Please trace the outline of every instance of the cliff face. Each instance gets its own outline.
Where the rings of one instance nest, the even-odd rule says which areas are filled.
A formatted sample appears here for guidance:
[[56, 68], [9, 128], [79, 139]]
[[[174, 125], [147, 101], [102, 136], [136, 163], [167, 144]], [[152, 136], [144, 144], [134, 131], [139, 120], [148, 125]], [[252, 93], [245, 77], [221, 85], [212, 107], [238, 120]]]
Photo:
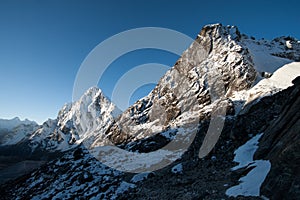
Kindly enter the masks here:
[[260, 142], [260, 147], [256, 153], [255, 157], [258, 159], [262, 159], [270, 160], [272, 164], [272, 167], [262, 187], [261, 191], [272, 199], [295, 199], [299, 198], [300, 192], [299, 188], [300, 186], [300, 176], [299, 172], [300, 160], [300, 116], [299, 112], [300, 106], [300, 77], [292, 82], [296, 85], [294, 87], [290, 88], [282, 94], [286, 100], [282, 102], [283, 105], [278, 118], [273, 120], [264, 132], [264, 136]]
[[[232, 26], [225, 27], [219, 24], [204, 27], [193, 44], [185, 51], [181, 57], [175, 64], [161, 79], [153, 91], [146, 97], [138, 101], [130, 107], [117, 119], [115, 124], [107, 132], [110, 139], [116, 143], [122, 143], [142, 138], [155, 133], [157, 129], [161, 132], [169, 128], [174, 128], [183, 123], [181, 119], [188, 112], [193, 115], [202, 119], [206, 118], [212, 108], [210, 104], [219, 99], [221, 95], [230, 96], [232, 92], [250, 88], [257, 76], [252, 60], [247, 48], [243, 47], [240, 42], [241, 36], [237, 28]], [[217, 84], [221, 85], [220, 87], [212, 84]], [[98, 145], [96, 140], [94, 145]]]

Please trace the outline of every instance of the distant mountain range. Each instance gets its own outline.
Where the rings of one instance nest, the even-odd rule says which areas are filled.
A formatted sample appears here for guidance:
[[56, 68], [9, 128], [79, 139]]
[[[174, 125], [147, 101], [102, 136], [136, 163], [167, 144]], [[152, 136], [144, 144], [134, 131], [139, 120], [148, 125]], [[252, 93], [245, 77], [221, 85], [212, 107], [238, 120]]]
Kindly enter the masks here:
[[[17, 118], [10, 120], [0, 120], [0, 155], [3, 165], [0, 172], [1, 182], [7, 182], [0, 187], [2, 199], [119, 199], [224, 199], [228, 197], [242, 199], [297, 199], [300, 193], [298, 168], [300, 156], [299, 122], [300, 59], [300, 42], [292, 37], [279, 37], [272, 40], [257, 40], [239, 32], [237, 27], [214, 24], [204, 26], [193, 43], [182, 55], [172, 68], [164, 75], [151, 93], [131, 106], [122, 113], [102, 92], [99, 88], [91, 87], [78, 101], [63, 106], [56, 119], [49, 120], [40, 125], [28, 120], [21, 121]], [[12, 169], [19, 169], [20, 163], [31, 163], [28, 171], [40, 167], [28, 174], [12, 173]], [[164, 148], [177, 138], [183, 138], [186, 144], [179, 148], [177, 143], [170, 149]], [[216, 127], [210, 132], [210, 122], [216, 119], [224, 121], [224, 127]], [[121, 158], [114, 156], [114, 149], [109, 146], [103, 147], [111, 143], [130, 153], [118, 152]], [[212, 146], [203, 146], [209, 139], [217, 137]], [[121, 167], [130, 172], [145, 172], [134, 174], [120, 171]], [[156, 168], [172, 162], [169, 166]], [[215, 85], [221, 81], [221, 87]]]
[[15, 144], [19, 142], [27, 136], [29, 136], [32, 132], [38, 128], [38, 124], [36, 122], [28, 120], [28, 119], [23, 120], [23, 121], [17, 117], [10, 120], [4, 119], [0, 119], [0, 145], [11, 145]]

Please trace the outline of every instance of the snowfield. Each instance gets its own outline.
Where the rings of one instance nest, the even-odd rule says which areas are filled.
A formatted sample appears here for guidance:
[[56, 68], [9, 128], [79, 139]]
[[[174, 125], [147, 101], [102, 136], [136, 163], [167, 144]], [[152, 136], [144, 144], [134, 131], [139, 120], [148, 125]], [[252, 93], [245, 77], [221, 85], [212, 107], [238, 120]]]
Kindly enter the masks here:
[[231, 170], [237, 170], [244, 167], [249, 168], [254, 167], [248, 174], [240, 179], [240, 184], [232, 187], [226, 190], [226, 195], [236, 197], [240, 195], [245, 196], [260, 196], [260, 188], [267, 175], [271, 168], [271, 164], [270, 161], [264, 160], [253, 160], [253, 157], [258, 147], [259, 142], [258, 141], [263, 134], [262, 133], [255, 136], [243, 145], [241, 146], [234, 152], [235, 156], [233, 161], [240, 164], [235, 167]]

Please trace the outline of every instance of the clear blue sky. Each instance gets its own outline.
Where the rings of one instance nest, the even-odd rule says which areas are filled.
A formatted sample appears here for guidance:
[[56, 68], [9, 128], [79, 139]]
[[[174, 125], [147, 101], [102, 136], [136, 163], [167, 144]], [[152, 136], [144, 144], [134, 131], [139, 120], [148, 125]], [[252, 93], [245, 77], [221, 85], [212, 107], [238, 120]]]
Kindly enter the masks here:
[[[260, 38], [272, 39], [277, 36], [290, 35], [300, 39], [299, 14], [300, 4], [298, 0], [292, 1], [261, 1], [222, 1], [217, 0], [211, 1], [170, 1], [156, 0], [140, 1], [112, 0], [88, 1], [54, 0], [48, 1], [18, 0], [0, 0], [0, 7], [0, 118], [11, 118], [17, 116], [42, 122], [49, 118], [55, 118], [63, 104], [72, 100], [72, 88], [77, 71], [84, 59], [91, 50], [102, 41], [113, 35], [126, 30], [139, 27], [152, 26], [164, 27], [176, 30], [186, 34], [194, 39], [204, 24], [220, 22], [224, 24], [237, 25], [241, 32]], [[152, 62], [162, 63], [171, 66], [178, 57], [170, 53], [151, 50], [147, 51], [137, 51], [121, 57], [112, 66], [106, 77], [100, 82], [100, 86], [108, 97], [115, 82], [125, 72], [136, 65]], [[147, 85], [146, 89], [139, 90], [135, 98], [151, 89], [151, 85]]]

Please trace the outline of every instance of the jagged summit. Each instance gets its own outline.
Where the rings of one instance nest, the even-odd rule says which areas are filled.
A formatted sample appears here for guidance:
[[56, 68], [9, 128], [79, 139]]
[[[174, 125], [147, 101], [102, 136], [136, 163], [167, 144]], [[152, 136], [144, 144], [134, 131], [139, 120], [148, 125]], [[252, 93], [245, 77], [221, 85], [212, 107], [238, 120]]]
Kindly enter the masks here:
[[104, 96], [104, 95], [101, 89], [100, 88], [96, 86], [93, 86], [91, 87], [84, 93], [80, 99], [81, 99], [88, 96], [88, 97], [101, 96], [99, 95], [103, 96]]
[[210, 38], [215, 37], [213, 38], [218, 38], [222, 36], [230, 36], [230, 38], [234, 40], [238, 40], [241, 38], [241, 34], [237, 27], [235, 26], [229, 26], [231, 25], [224, 26], [220, 23], [215, 23], [217, 24], [212, 24], [206, 25], [202, 28], [200, 32], [197, 36], [197, 40], [200, 37], [206, 37], [209, 35]]
[[64, 151], [74, 147], [84, 141], [87, 143], [91, 143], [97, 133], [93, 132], [96, 130], [100, 131], [110, 125], [118, 115], [120, 112], [112, 102], [107, 98], [104, 95], [100, 89], [96, 87], [92, 87], [87, 90], [79, 100], [73, 103], [65, 104], [61, 110], [59, 111], [57, 119], [51, 120], [30, 136], [31, 146], [41, 146], [50, 150], [62, 150]]

